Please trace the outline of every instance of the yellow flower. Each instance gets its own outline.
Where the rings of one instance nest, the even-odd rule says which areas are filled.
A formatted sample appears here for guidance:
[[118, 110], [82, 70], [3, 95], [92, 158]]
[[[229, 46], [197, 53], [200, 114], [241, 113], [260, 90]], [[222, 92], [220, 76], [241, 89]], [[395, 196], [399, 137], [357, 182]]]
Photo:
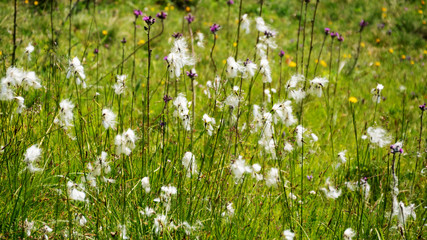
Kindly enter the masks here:
[[387, 12], [387, 8], [383, 7], [382, 8], [382, 12]]
[[415, 62], [411, 60], [410, 64], [411, 63], [412, 66], [414, 63]]
[[189, 12], [191, 11], [191, 8], [187, 6], [185, 9], [188, 13]]
[[352, 97], [349, 98], [349, 102], [353, 103], [357, 103], [358, 102], [357, 98], [352, 96]]
[[165, 83], [165, 81], [161, 81], [161, 85], [164, 85]]
[[25, 4], [28, 4], [29, 2], [29, 0], [25, 0]]
[[102, 33], [104, 36], [108, 34], [107, 30], [103, 30]]
[[290, 58], [290, 57], [287, 53], [285, 56], [286, 59]]
[[401, 57], [403, 60], [407, 58], [405, 57], [407, 56], [403, 55]]
[[164, 9], [165, 11], [169, 11], [169, 7], [167, 5]]
[[137, 44], [140, 45], [144, 44], [146, 42], [142, 39], [140, 40], [139, 40]]
[[236, 47], [237, 46], [237, 42], [234, 42], [233, 45], [233, 47]]
[[145, 87], [145, 86], [144, 82], [142, 85], [141, 83], [141, 87]]
[[419, 10], [418, 11], [419, 14], [423, 14], [423, 12], [421, 9]]
[[426, 22], [424, 19], [422, 22], [425, 26]]
[[327, 67], [327, 63], [323, 60], [321, 60], [320, 63], [323, 67]]
[[360, 46], [364, 48], [365, 47], [365, 43], [363, 42], [361, 42]]
[[36, 6], [40, 3], [38, 1], [34, 1], [34, 5]]
[[289, 67], [296, 67], [296, 63], [292, 61], [289, 63]]
[[170, 6], [170, 10], [174, 10], [174, 6]]
[[[423, 53], [426, 54], [427, 54], [427, 50], [424, 50]], [[1, 54], [0, 53], [0, 55], [1, 55]]]
[[376, 61], [378, 62], [375, 62], [375, 66], [379, 67], [381, 65], [380, 62]]
[[223, 60], [222, 63], [225, 64], [226, 64], [226, 60]]
[[315, 63], [318, 63], [320, 61], [317, 59], [315, 59]]
[[216, 33], [215, 35], [215, 39], [218, 39], [218, 35]]
[[384, 12], [382, 15], [383, 18], [386, 18], [387, 16], [386, 12], [385, 14]]
[[154, 111], [152, 110], [150, 110], [150, 114], [154, 113]]
[[351, 58], [353, 56], [350, 54], [349, 53], [348, 58]]
[[376, 43], [380, 43], [381, 40], [378, 38], [376, 39]]
[[347, 58], [347, 54], [343, 54], [343, 58]]
[[151, 10], [153, 13], [155, 9], [152, 7]]
[[394, 51], [391, 47], [388, 51], [391, 53], [395, 52]]
[[2, 51], [0, 51], [0, 57], [2, 55]]

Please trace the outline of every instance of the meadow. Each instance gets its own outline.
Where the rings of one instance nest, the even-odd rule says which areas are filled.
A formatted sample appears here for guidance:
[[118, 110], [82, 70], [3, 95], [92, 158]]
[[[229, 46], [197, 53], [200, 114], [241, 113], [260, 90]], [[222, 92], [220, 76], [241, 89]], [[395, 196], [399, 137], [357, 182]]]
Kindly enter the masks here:
[[363, 239], [427, 239], [427, 147], [426, 120], [427, 84], [426, 77], [427, 33], [425, 1], [307, 0], [188, 0], [124, 1], [103, 0], [5, 0], [0, 5], [0, 239]]

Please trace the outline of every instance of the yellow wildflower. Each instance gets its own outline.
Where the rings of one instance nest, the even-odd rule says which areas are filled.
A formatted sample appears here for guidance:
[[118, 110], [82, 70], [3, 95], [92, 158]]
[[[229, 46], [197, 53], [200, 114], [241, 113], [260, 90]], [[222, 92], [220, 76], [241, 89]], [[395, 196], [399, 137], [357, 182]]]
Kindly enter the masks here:
[[357, 103], [358, 102], [357, 98], [352, 96], [352, 97], [349, 98], [349, 102], [353, 103]]
[[296, 63], [292, 61], [289, 63], [289, 67], [296, 67]]

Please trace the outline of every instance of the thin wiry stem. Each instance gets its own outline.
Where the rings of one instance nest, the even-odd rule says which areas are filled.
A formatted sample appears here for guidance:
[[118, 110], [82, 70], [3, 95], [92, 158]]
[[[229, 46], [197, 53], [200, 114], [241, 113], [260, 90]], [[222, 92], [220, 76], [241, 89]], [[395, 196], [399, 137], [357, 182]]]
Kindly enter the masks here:
[[301, 27], [302, 18], [303, 6], [304, 0], [301, 0], [300, 13], [299, 23], [298, 28], [297, 40], [296, 51], [296, 73], [298, 73], [298, 57], [299, 47], [299, 43]]
[[239, 18], [237, 31], [236, 48], [235, 57], [234, 57], [237, 61], [239, 47], [240, 37], [241, 18], [242, 6], [242, 4], [243, 0], [240, 0], [239, 11]]
[[12, 66], [16, 65], [15, 64], [15, 62], [16, 48], [17, 48], [16, 43], [16, 31], [17, 25], [16, 21], [17, 15], [17, 0], [14, 0], [14, 17], [13, 34], [13, 44], [12, 61]]

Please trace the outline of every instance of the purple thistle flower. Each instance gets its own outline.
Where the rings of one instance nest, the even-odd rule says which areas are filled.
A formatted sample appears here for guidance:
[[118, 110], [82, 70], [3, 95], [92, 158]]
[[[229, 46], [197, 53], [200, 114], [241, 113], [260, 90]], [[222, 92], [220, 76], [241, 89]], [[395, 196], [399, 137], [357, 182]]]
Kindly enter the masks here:
[[285, 55], [285, 52], [282, 50], [280, 50], [279, 55], [281, 58]]
[[196, 78], [198, 75], [197, 73], [193, 72], [193, 70], [188, 71], [186, 72], [187, 76], [191, 78], [192, 79]]
[[153, 25], [156, 21], [156, 19], [150, 16], [144, 16], [143, 19], [146, 23], [146, 24], [150, 26], [151, 25]]
[[210, 31], [214, 34], [216, 34], [217, 31], [220, 30], [221, 26], [215, 23], [210, 27]]
[[122, 38], [121, 43], [125, 44], [127, 41], [124, 36], [123, 39]]
[[337, 36], [337, 32], [336, 34], [333, 30], [330, 34], [331, 37], [334, 38]]
[[182, 34], [178, 32], [179, 33], [175, 33], [171, 35], [176, 39], [178, 39], [182, 37], [184, 35]]
[[166, 94], [163, 98], [163, 100], [166, 104], [167, 103], [172, 100], [172, 97], [171, 97], [167, 95]]
[[168, 56], [166, 56], [162, 59], [165, 60], [167, 63], [168, 61]]
[[337, 39], [339, 42], [343, 42], [344, 39], [343, 36], [337, 33], [338, 36]]
[[421, 111], [425, 111], [427, 109], [426, 104], [425, 102], [423, 105], [419, 105], [419, 107]]
[[139, 10], [135, 9], [133, 12], [136, 18], [138, 18], [138, 16], [142, 16], [143, 14], [141, 10]]
[[195, 19], [194, 16], [190, 15], [192, 14], [190, 12], [188, 15], [184, 17], [187, 21], [190, 25]]
[[166, 13], [162, 11], [161, 12], [156, 14], [156, 18], [157, 17], [162, 20], [165, 20], [167, 17], [167, 13]]
[[326, 35], [329, 35], [330, 31], [330, 28], [324, 28], [324, 31]]
[[307, 178], [310, 182], [313, 178], [313, 176], [311, 175], [307, 175]]
[[162, 127], [166, 125], [166, 123], [162, 121], [160, 121], [159, 125]]
[[392, 154], [399, 153], [403, 153], [403, 150], [399, 144], [394, 144], [390, 146], [391, 152]]
[[229, 6], [234, 4], [234, 1], [232, 0], [228, 0], [227, 2], [227, 6], [228, 4]]
[[362, 19], [360, 23], [359, 22], [360, 27], [360, 31], [361, 31], [368, 25], [368, 21], [367, 23], [366, 21]]
[[94, 54], [98, 54], [99, 52], [98, 48], [95, 48], [94, 50]]

